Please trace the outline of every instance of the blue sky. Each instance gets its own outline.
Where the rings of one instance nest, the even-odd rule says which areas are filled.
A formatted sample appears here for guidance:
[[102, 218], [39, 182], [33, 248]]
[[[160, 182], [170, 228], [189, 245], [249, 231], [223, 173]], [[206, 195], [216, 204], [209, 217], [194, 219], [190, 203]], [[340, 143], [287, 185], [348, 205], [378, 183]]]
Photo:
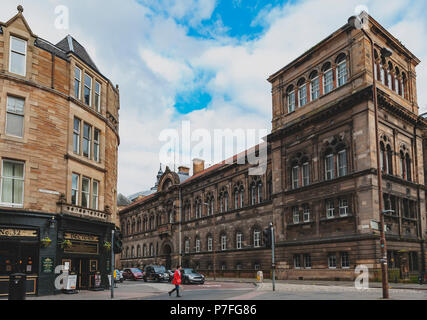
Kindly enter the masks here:
[[[115, 84], [119, 84], [121, 100], [118, 192], [128, 195], [153, 187], [159, 166], [159, 153], [164, 143], [158, 139], [164, 129], [180, 129], [182, 120], [190, 121], [192, 129], [244, 129], [271, 130], [271, 87], [265, 79], [346, 23], [349, 16], [354, 15], [361, 5], [422, 61], [417, 70], [418, 100], [422, 111], [427, 111], [427, 69], [424, 62], [427, 58], [427, 2], [423, 0], [333, 0], [272, 1], [252, 0], [33, 0], [3, 0], [0, 21], [6, 21], [14, 15], [18, 4], [23, 4], [25, 17], [36, 34], [54, 43], [70, 34], [83, 44], [101, 71]], [[55, 7], [64, 4], [70, 11], [70, 24], [67, 30], [55, 30]], [[187, 161], [177, 164], [191, 166]]]

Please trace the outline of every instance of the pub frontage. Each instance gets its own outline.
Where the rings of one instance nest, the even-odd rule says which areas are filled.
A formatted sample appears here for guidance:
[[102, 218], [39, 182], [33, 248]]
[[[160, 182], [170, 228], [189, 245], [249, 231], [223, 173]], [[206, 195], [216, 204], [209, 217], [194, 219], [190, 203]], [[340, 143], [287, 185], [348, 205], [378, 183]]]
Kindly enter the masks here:
[[111, 249], [110, 245], [111, 231], [115, 225], [111, 223], [91, 220], [60, 214], [56, 215], [39, 213], [22, 212], [13, 210], [0, 210], [0, 297], [8, 296], [9, 276], [15, 273], [22, 273], [26, 275], [26, 289], [27, 295], [44, 295], [59, 294], [63, 292], [56, 289], [54, 284], [56, 279], [55, 268], [59, 265], [63, 265], [72, 274], [77, 275], [76, 290], [89, 290], [95, 286], [94, 275], [101, 275], [101, 287], [108, 287], [108, 276], [111, 272]]

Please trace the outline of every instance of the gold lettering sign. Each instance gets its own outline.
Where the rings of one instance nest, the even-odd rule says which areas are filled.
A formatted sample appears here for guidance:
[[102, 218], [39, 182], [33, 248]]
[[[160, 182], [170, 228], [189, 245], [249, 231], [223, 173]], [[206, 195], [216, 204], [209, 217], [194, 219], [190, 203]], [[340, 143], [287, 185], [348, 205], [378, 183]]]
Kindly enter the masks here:
[[0, 229], [0, 236], [3, 237], [37, 237], [37, 230], [33, 230], [17, 229], [7, 229], [4, 228]]
[[99, 241], [99, 237], [98, 236], [94, 236], [82, 234], [66, 233], [65, 232], [64, 238], [66, 239], [82, 241], [98, 242]]

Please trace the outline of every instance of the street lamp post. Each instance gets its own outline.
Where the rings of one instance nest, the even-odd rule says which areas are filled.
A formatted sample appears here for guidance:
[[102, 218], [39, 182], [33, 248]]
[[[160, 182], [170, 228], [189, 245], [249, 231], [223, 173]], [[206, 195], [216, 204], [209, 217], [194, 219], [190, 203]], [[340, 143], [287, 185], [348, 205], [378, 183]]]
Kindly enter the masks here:
[[[361, 30], [369, 40], [371, 45], [372, 76], [373, 80], [373, 97], [375, 121], [375, 130], [376, 150], [377, 166], [378, 188], [379, 205], [380, 225], [380, 235], [381, 257], [382, 283], [383, 299], [389, 299], [388, 271], [386, 241], [384, 229], [385, 225], [384, 220], [384, 206], [383, 199], [382, 174], [380, 156], [379, 131], [378, 110], [378, 103], [376, 79], [375, 70], [374, 51], [375, 43], [362, 26]], [[392, 55], [392, 52], [386, 48], [382, 48], [381, 53], [383, 56], [388, 57]], [[352, 17], [349, 19], [349, 23], [354, 28], [356, 28], [357, 17]]]

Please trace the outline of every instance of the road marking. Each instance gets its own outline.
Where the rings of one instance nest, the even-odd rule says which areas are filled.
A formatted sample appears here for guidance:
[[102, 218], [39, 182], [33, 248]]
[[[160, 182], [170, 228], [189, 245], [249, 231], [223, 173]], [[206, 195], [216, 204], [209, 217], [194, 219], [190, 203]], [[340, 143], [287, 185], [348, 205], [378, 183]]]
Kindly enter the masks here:
[[252, 292], [247, 293], [239, 296], [233, 297], [226, 299], [227, 300], [250, 300], [258, 296], [265, 294], [265, 292], [256, 291], [252, 291]]

